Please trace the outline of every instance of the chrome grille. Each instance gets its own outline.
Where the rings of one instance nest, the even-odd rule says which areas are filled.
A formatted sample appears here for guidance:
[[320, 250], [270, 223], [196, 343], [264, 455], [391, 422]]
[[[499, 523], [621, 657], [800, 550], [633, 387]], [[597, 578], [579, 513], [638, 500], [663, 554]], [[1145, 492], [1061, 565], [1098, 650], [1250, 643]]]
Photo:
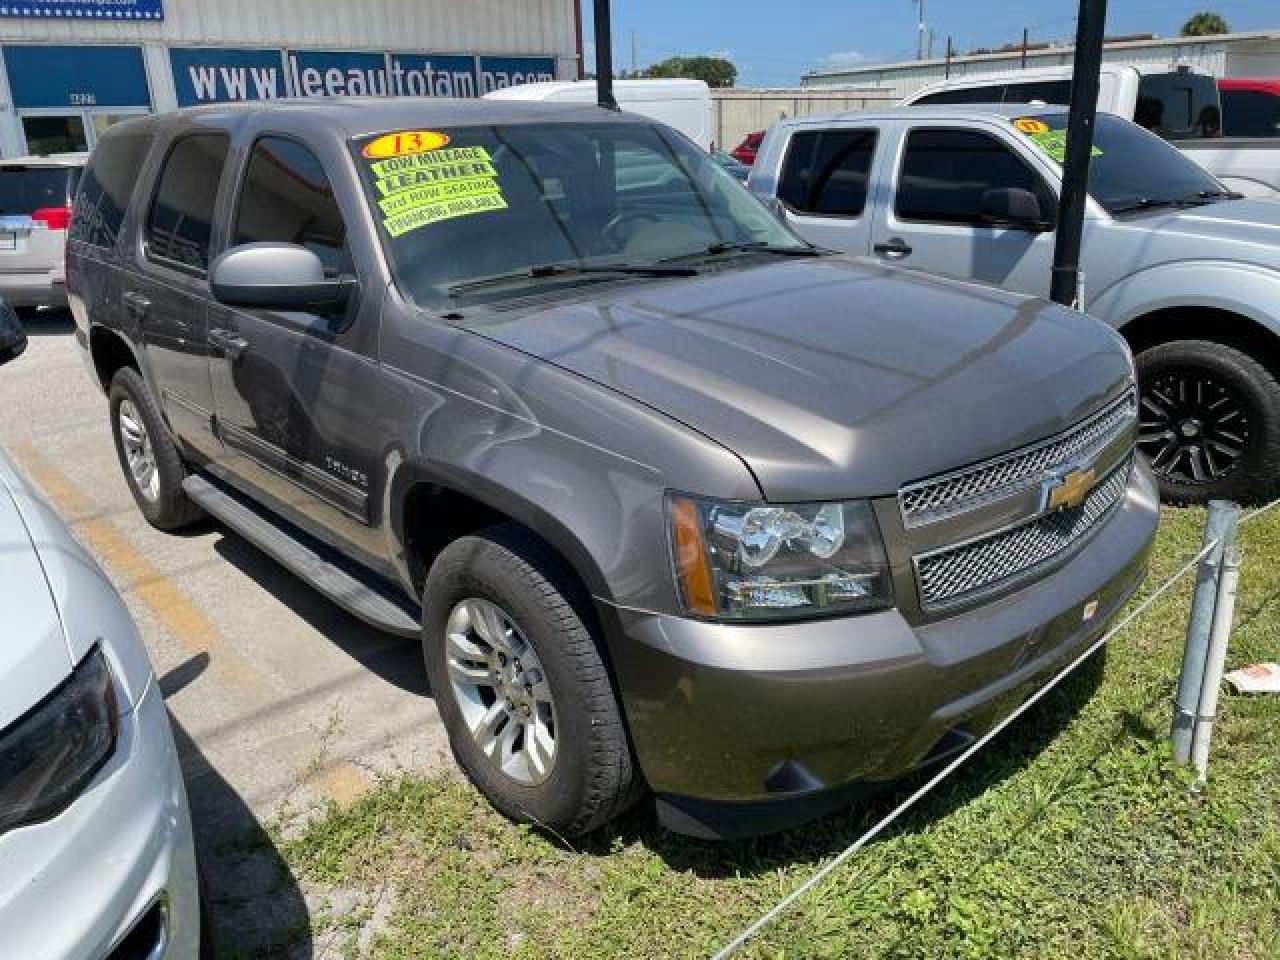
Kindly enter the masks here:
[[975, 541], [950, 547], [917, 557], [915, 563], [922, 605], [928, 609], [959, 602], [985, 590], [994, 589], [1013, 578], [1027, 573], [1068, 551], [1117, 506], [1123, 500], [1133, 460], [1129, 457], [1099, 483], [1079, 506], [1045, 514], [1011, 528], [988, 535]]
[[1042, 481], [1046, 471], [1082, 460], [1089, 460], [1134, 423], [1137, 413], [1136, 394], [1131, 390], [1125, 397], [1062, 434], [1035, 445], [978, 465], [904, 487], [899, 493], [899, 503], [905, 525], [909, 528], [921, 526], [976, 507]]

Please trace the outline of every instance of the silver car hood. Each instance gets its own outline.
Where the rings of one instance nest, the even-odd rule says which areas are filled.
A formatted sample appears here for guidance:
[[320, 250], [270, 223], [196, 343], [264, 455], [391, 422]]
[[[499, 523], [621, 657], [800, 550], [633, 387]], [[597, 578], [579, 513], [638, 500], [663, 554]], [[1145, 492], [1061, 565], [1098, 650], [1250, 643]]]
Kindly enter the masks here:
[[903, 484], [999, 454], [1062, 430], [1102, 405], [1129, 382], [1132, 364], [1119, 336], [1097, 321], [1041, 300], [882, 266], [863, 260], [834, 256], [711, 273], [678, 281], [647, 281], [552, 305], [477, 317], [466, 324], [475, 332], [577, 373], [652, 407], [717, 441], [747, 463], [767, 498], [778, 502], [892, 494]]
[[[1264, 198], [1243, 198], [1238, 200], [1216, 202], [1141, 218], [1127, 222], [1152, 231], [1160, 244], [1172, 247], [1189, 238], [1199, 241], [1210, 240], [1233, 246], [1248, 245], [1256, 249], [1250, 258], [1272, 266], [1280, 265], [1280, 200]], [[1220, 247], [1214, 247], [1194, 259], [1219, 259], [1225, 255]], [[1237, 251], [1228, 256], [1237, 258], [1242, 255]]]
[[41, 700], [67, 676], [74, 664], [43, 568], [18, 505], [0, 475], [0, 599], [4, 607], [4, 627], [0, 634], [0, 730], [7, 726]]
[[102, 644], [124, 698], [125, 712], [138, 703], [151, 676], [150, 664], [130, 617], [112, 584], [51, 508], [23, 479], [0, 451], [0, 604], [4, 604], [0, 630], [0, 730], [6, 727], [53, 691], [98, 642]]

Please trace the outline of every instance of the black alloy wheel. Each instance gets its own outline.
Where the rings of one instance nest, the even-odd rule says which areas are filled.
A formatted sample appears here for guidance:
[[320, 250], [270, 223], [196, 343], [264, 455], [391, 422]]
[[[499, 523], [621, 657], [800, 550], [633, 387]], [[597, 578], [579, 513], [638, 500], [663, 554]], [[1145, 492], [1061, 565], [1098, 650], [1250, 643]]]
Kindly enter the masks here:
[[1202, 369], [1180, 369], [1164, 373], [1145, 385], [1141, 401], [1138, 445], [1159, 478], [1181, 484], [1196, 485], [1221, 481], [1239, 467], [1250, 443], [1251, 413], [1246, 399], [1229, 384], [1219, 381]]

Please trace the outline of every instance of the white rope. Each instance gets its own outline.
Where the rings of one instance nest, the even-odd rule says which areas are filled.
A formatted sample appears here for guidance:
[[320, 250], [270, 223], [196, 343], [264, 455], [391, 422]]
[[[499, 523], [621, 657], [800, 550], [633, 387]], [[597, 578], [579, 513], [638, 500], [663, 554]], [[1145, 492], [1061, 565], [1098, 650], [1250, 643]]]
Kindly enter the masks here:
[[[713, 960], [727, 960], [758, 933], [784, 913], [795, 903], [816, 887], [984, 746], [1037, 703], [1086, 660], [1142, 614], [1216, 548], [1218, 541], [1214, 539], [1138, 606], [992, 729], [972, 744], [857, 840], [756, 920], [713, 956]], [[1276, 501], [1250, 514], [1243, 522], [1250, 520], [1280, 503]]]
[[1280, 498], [1250, 512], [1239, 521], [1240, 526], [1251, 522], [1259, 517], [1280, 506]]

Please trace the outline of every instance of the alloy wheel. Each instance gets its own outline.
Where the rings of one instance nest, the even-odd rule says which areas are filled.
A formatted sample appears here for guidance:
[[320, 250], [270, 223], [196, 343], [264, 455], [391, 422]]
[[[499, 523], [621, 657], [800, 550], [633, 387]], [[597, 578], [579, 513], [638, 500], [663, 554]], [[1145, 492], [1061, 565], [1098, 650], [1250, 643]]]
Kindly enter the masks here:
[[120, 402], [117, 414], [118, 428], [129, 471], [136, 488], [150, 502], [158, 501], [160, 490], [160, 477], [149, 433], [135, 405], [131, 400], [126, 399]]
[[466, 598], [454, 606], [446, 624], [446, 661], [452, 693], [476, 745], [496, 768], [520, 785], [531, 786], [544, 782], [551, 773], [557, 757], [557, 729], [555, 705], [547, 678], [535, 650], [508, 614], [492, 602], [481, 598]]
[[1250, 411], [1244, 399], [1228, 385], [1200, 371], [1186, 370], [1159, 374], [1142, 387], [1138, 447], [1147, 457], [1153, 470], [1163, 481], [1187, 485], [1199, 485], [1219, 481], [1236, 469], [1248, 448], [1250, 440]]

